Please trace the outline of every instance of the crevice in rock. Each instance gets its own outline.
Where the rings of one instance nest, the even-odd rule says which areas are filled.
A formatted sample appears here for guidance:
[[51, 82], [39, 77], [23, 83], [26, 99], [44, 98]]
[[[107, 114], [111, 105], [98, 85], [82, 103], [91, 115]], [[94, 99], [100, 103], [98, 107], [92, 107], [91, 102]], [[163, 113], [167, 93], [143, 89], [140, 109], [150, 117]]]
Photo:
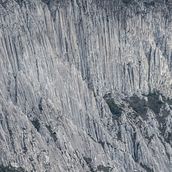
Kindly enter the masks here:
[[26, 137], [26, 131], [24, 127], [23, 129], [23, 148], [22, 146], [23, 150], [23, 153], [27, 153], [28, 149], [26, 145], [26, 141], [25, 143], [26, 139], [27, 135]]
[[95, 171], [92, 166], [92, 159], [88, 157], [86, 157], [84, 156], [83, 158], [88, 166], [90, 170], [90, 172], [95, 172]]
[[146, 172], [154, 172], [154, 170], [146, 165], [142, 163], [140, 163], [140, 166], [144, 169], [145, 169]]
[[41, 96], [38, 106], [38, 107], [40, 111], [41, 115], [43, 110], [43, 105], [42, 104], [43, 100]]
[[39, 133], [40, 127], [40, 123], [38, 119], [36, 118], [35, 118], [32, 120], [31, 121], [33, 125], [36, 129]]
[[4, 166], [5, 165], [0, 165], [0, 172], [27, 172], [21, 167], [16, 168], [11, 166], [12, 165]]
[[130, 106], [136, 113], [135, 115], [141, 116], [144, 120], [147, 120], [148, 118], [147, 113], [148, 107], [147, 109], [147, 104], [146, 100], [142, 99], [141, 99], [136, 95], [134, 95], [127, 100]]
[[160, 112], [161, 106], [162, 108], [163, 103], [160, 99], [159, 101], [159, 97], [160, 93], [154, 92], [152, 93], [150, 93], [147, 95], [148, 99], [148, 103], [147, 104], [150, 109], [156, 114], [159, 114]]
[[141, 69], [142, 63], [143, 62], [139, 61], [139, 89], [141, 89]]
[[117, 140], [123, 141], [122, 140], [122, 139], [121, 126], [119, 120], [117, 120], [118, 128], [117, 136]]
[[150, 49], [149, 53], [147, 57], [148, 63], [148, 82], [149, 92], [151, 92], [151, 85], [150, 81], [151, 77], [151, 61], [152, 51], [152, 47], [150, 47]]
[[15, 104], [17, 104], [18, 96], [18, 87], [17, 80], [17, 76], [14, 76], [15, 87], [14, 90], [15, 91], [14, 96], [14, 100]]
[[104, 99], [109, 107], [110, 110], [113, 116], [112, 117], [113, 119], [117, 119], [121, 116], [123, 111], [121, 107], [115, 103], [114, 99], [109, 97], [106, 95], [105, 94]]
[[100, 140], [101, 141], [98, 141], [99, 145], [100, 143], [101, 145], [104, 150], [105, 146], [105, 142]]
[[114, 169], [108, 166], [100, 165], [98, 165], [97, 168], [97, 172], [99, 171], [104, 172], [110, 172]]
[[96, 139], [99, 140], [98, 131], [97, 133], [98, 129], [95, 121], [93, 119], [93, 123], [96, 136]]
[[46, 125], [46, 129], [47, 128], [49, 132], [51, 137], [52, 137], [55, 143], [57, 140], [56, 132], [53, 131], [50, 125]]
[[133, 149], [134, 149], [133, 156], [134, 161], [138, 163], [139, 161], [138, 150], [139, 144], [136, 139], [136, 131], [134, 131], [134, 133], [132, 135]]
[[149, 145], [154, 137], [155, 135], [156, 134], [152, 134], [150, 137], [146, 136], [144, 137], [148, 140], [148, 144], [146, 145]]
[[39, 68], [38, 64], [38, 60], [36, 58], [36, 65], [37, 73], [38, 81], [40, 81]]
[[155, 2], [153, 1], [149, 2], [144, 2], [144, 4], [147, 8], [152, 6], [153, 8], [155, 6]]
[[132, 0], [122, 0], [123, 3], [127, 4], [131, 3]]

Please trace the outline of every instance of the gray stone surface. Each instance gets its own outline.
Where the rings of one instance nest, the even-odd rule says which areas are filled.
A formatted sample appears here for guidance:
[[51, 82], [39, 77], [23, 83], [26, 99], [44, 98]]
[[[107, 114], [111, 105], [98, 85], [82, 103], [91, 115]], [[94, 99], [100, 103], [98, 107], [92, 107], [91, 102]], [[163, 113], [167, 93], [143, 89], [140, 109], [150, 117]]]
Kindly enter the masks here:
[[172, 0], [68, 0], [0, 0], [0, 171], [57, 172], [153, 172], [172, 172], [172, 77], [171, 73], [172, 65]]

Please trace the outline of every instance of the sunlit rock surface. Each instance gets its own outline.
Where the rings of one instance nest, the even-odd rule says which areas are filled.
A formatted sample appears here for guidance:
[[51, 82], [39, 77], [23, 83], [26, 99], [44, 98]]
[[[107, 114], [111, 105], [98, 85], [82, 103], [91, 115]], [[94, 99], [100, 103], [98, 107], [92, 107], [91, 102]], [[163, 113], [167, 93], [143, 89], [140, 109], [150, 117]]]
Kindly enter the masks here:
[[172, 172], [172, 77], [171, 73], [172, 67], [172, 0], [68, 0], [0, 0], [0, 171], [15, 172], [96, 172]]

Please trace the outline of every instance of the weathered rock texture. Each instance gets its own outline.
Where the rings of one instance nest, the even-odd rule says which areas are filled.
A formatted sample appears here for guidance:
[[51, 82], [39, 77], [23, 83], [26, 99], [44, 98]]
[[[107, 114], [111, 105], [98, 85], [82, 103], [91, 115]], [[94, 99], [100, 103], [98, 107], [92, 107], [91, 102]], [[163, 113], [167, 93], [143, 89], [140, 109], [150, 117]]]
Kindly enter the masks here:
[[96, 172], [100, 171], [107, 172], [172, 172], [172, 74], [172, 0], [65, 0], [0, 0], [0, 171], [14, 172]]

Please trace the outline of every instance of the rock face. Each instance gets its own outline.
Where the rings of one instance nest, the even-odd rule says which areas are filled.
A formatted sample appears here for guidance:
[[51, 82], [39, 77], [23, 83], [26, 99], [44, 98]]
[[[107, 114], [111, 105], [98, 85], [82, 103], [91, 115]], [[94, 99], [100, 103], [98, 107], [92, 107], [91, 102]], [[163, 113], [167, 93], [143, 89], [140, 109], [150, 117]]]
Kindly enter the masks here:
[[115, 172], [172, 172], [172, 73], [172, 0], [36, 0], [0, 0], [0, 171], [5, 172]]

